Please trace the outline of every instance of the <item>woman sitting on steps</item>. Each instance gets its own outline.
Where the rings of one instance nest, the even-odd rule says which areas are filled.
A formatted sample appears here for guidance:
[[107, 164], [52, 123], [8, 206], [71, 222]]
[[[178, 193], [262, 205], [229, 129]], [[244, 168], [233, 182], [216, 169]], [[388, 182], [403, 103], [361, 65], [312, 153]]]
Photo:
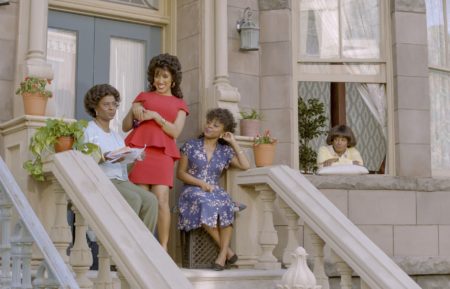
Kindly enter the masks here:
[[223, 188], [219, 187], [219, 179], [223, 171], [230, 165], [244, 170], [249, 168], [249, 161], [235, 139], [233, 134], [236, 124], [232, 115], [227, 109], [217, 108], [208, 112], [204, 131], [200, 138], [187, 141], [181, 148], [181, 158], [178, 165], [177, 177], [184, 183], [179, 199], [179, 219], [178, 226], [179, 230], [189, 231], [197, 228], [203, 227], [219, 246], [220, 250], [218, 255], [212, 266], [213, 270], [221, 271], [228, 265], [234, 264], [237, 260], [237, 256], [229, 247], [232, 231], [232, 224], [234, 220], [234, 205], [229, 195]]

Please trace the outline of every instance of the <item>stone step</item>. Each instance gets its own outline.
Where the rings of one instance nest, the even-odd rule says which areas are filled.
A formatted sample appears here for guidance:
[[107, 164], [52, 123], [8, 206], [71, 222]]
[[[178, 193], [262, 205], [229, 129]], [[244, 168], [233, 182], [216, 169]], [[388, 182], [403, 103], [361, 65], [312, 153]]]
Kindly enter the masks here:
[[282, 276], [286, 271], [285, 269], [269, 270], [241, 269], [232, 269], [221, 271], [214, 271], [210, 269], [186, 269], [182, 268], [181, 270], [193, 285], [195, 289], [232, 289], [236, 288], [243, 289], [271, 289], [276, 288], [276, 286], [280, 281]]

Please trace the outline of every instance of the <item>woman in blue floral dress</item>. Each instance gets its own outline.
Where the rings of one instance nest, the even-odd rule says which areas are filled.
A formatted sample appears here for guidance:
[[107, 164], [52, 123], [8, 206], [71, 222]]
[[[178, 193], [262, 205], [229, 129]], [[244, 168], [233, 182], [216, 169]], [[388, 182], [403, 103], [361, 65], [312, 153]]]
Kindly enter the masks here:
[[237, 260], [237, 256], [229, 247], [232, 231], [232, 224], [234, 220], [233, 204], [229, 195], [223, 188], [219, 187], [219, 179], [223, 171], [231, 165], [244, 170], [249, 168], [248, 160], [235, 139], [233, 134], [236, 124], [232, 115], [227, 109], [217, 108], [209, 111], [206, 117], [207, 122], [203, 133], [200, 138], [187, 141], [181, 148], [181, 158], [178, 164], [177, 177], [185, 183], [181, 192], [178, 204], [180, 212], [178, 226], [180, 230], [188, 231], [200, 227], [204, 227], [221, 249], [212, 267], [216, 270], [223, 270], [226, 264], [234, 264]]

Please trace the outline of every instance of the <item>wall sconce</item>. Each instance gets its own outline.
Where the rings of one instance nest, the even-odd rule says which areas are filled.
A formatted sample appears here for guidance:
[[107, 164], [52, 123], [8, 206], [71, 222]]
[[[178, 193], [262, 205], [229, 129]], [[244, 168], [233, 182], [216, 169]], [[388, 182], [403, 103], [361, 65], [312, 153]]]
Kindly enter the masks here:
[[236, 26], [237, 26], [237, 30], [240, 34], [240, 49], [249, 51], [254, 50], [259, 50], [259, 28], [251, 19], [252, 13], [250, 7], [246, 7], [243, 13], [242, 19], [238, 20]]

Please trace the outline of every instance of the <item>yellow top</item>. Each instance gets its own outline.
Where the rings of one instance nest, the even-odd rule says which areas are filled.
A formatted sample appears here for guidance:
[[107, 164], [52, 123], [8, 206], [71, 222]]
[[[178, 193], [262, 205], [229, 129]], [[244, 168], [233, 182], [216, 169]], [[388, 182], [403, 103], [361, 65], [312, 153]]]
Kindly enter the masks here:
[[349, 148], [340, 156], [335, 152], [332, 145], [328, 145], [326, 146], [321, 146], [319, 149], [317, 160], [317, 165], [318, 163], [319, 168], [323, 166], [323, 164], [326, 160], [334, 158], [338, 158], [337, 162], [332, 163], [332, 166], [337, 165], [349, 164], [353, 164], [353, 161], [357, 161], [362, 165], [363, 165], [363, 161], [361, 156], [359, 152], [356, 148], [353, 147]]

